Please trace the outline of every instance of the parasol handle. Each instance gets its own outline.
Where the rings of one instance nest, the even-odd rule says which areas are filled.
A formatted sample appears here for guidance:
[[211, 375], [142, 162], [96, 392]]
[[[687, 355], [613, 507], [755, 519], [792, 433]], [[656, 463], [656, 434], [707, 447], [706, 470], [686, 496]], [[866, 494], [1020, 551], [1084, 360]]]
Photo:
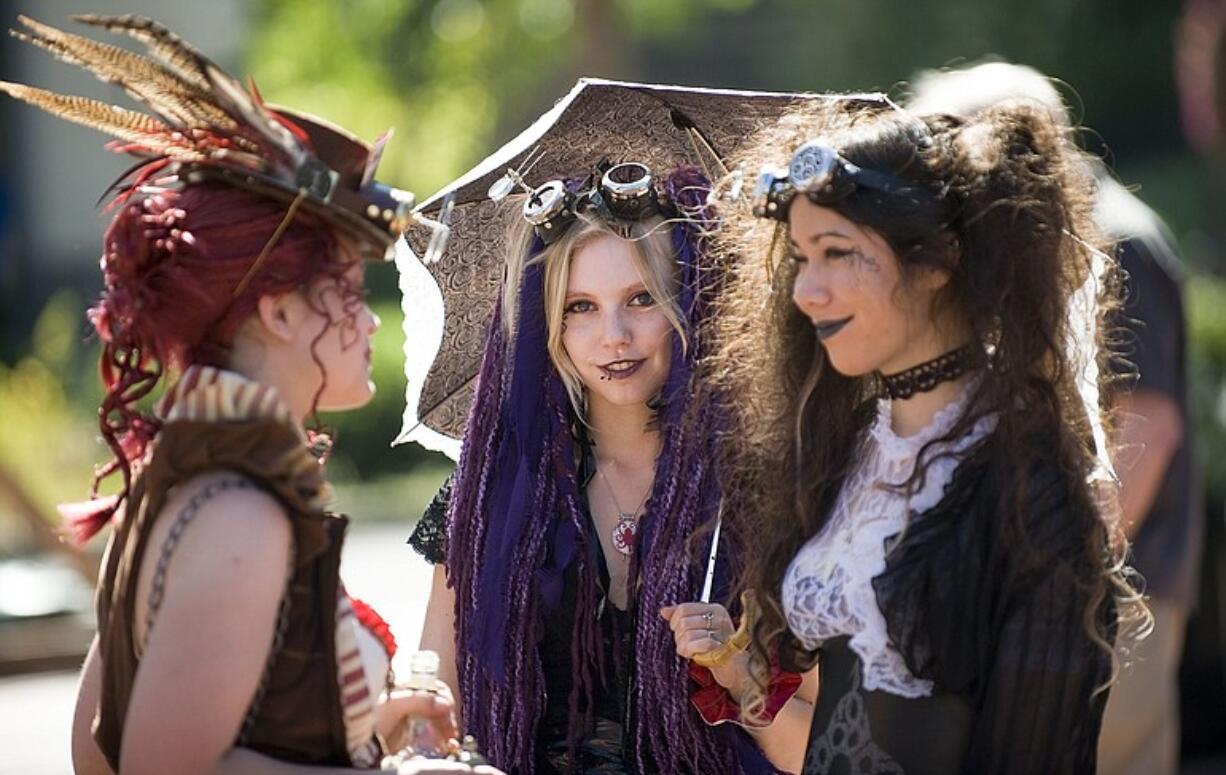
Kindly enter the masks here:
[[704, 583], [700, 599], [701, 603], [709, 603], [712, 592], [716, 567], [722, 523], [722, 501], [721, 503], [712, 536], [709, 553]]
[[[693, 661], [703, 667], [712, 668], [721, 666], [729, 661], [736, 655], [746, 650], [750, 642], [750, 619], [743, 594], [742, 599], [743, 614], [740, 626], [727, 642], [713, 650], [693, 655]], [[712, 537], [703, 589], [699, 602], [710, 603], [718, 555], [722, 524], [722, 502]]]

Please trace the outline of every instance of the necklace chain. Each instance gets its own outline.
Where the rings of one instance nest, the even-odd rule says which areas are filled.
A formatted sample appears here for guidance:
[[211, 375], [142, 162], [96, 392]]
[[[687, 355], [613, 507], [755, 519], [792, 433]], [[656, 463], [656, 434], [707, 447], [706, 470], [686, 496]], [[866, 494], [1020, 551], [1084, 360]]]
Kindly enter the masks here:
[[636, 517], [650, 495], [651, 489], [649, 488], [634, 511], [628, 512], [622, 509], [618, 500], [615, 490], [605, 474], [598, 466], [596, 471], [603, 481], [618, 512], [619, 516], [632, 518]]
[[619, 553], [628, 558], [632, 552], [638, 524], [637, 519], [651, 493], [650, 486], [633, 512], [625, 512], [618, 501], [615, 490], [607, 477], [598, 465], [595, 471], [603, 481], [618, 514], [618, 518], [610, 533], [611, 543]]

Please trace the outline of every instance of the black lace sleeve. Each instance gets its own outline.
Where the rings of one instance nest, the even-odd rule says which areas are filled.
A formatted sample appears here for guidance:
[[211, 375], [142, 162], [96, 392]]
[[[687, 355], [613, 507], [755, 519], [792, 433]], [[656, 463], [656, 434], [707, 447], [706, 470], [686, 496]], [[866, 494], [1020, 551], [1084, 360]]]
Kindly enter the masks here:
[[452, 478], [450, 475], [427, 506], [408, 540], [410, 546], [432, 564], [444, 564], [447, 556], [447, 510], [451, 495]]

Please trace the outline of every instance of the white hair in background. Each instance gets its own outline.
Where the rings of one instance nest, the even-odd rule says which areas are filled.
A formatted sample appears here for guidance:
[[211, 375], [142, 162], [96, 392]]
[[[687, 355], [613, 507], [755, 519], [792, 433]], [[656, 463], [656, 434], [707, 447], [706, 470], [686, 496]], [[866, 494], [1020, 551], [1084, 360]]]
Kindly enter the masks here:
[[[1060, 126], [1072, 130], [1067, 107], [1051, 79], [1032, 67], [999, 61], [992, 61], [957, 69], [923, 71], [912, 80], [912, 96], [905, 107], [915, 114], [946, 113], [967, 118], [1004, 101], [1024, 101], [1042, 106]], [[1098, 464], [1090, 477], [1094, 480], [1116, 480], [1100, 409], [1098, 354], [1098, 302], [1110, 262], [1108, 257], [1095, 250], [1090, 274], [1068, 301], [1068, 345], [1071, 364], [1075, 370], [1078, 393], [1082, 399], [1096, 448]]]
[[1000, 61], [990, 61], [958, 69], [921, 71], [912, 81], [910, 98], [907, 102], [907, 109], [914, 113], [947, 113], [960, 116], [971, 116], [987, 108], [1007, 100], [1021, 100], [1035, 103], [1045, 108], [1057, 123], [1066, 128], [1072, 127], [1066, 105], [1052, 79], [1031, 67]]

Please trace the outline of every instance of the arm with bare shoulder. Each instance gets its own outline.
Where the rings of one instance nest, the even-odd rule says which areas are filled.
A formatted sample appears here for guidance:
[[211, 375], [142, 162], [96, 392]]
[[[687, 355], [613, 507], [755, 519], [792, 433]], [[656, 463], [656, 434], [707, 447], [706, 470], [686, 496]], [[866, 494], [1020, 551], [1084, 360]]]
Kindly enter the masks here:
[[1121, 486], [1122, 526], [1128, 539], [1133, 540], [1150, 511], [1161, 487], [1171, 461], [1183, 440], [1184, 426], [1178, 403], [1172, 397], [1155, 390], [1139, 389], [1134, 392], [1121, 396], [1116, 406], [1119, 421], [1117, 429], [1117, 463]]
[[[169, 560], [162, 601], [146, 641], [126, 718], [120, 760], [123, 773], [167, 773], [223, 775], [361, 771], [293, 765], [233, 745], [261, 678], [274, 637], [275, 624], [286, 583], [291, 547], [291, 526], [280, 504], [262, 490], [225, 490], [203, 503]], [[451, 709], [435, 698], [395, 698], [396, 713], [446, 714]], [[165, 508], [168, 515], [203, 489], [205, 478], [182, 485]], [[464, 766], [446, 762], [421, 762], [412, 765], [418, 773], [467, 771]], [[160, 552], [151, 551], [144, 561], [142, 584], [147, 580]], [[151, 546], [158, 546], [159, 531], [155, 530]]]
[[[258, 685], [273, 641], [276, 617], [285, 585], [291, 542], [291, 526], [280, 504], [271, 496], [255, 489], [230, 489], [203, 502], [168, 561], [162, 601], [146, 640], [125, 721], [119, 768], [126, 773], [223, 773], [222, 765], [235, 740]], [[141, 571], [141, 589], [147, 589], [168, 524], [156, 525]], [[159, 519], [165, 522], [205, 486], [203, 477], [180, 486]]]

